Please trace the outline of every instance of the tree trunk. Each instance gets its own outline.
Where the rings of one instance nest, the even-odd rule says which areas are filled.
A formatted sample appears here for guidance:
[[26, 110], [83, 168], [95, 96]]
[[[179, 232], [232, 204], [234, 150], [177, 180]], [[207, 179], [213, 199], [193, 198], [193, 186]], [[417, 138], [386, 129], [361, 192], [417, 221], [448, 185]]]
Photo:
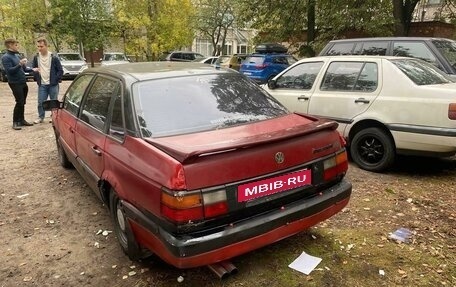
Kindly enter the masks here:
[[[310, 48], [315, 39], [315, 8], [316, 0], [308, 0], [307, 21], [307, 46]], [[315, 52], [313, 48], [309, 49], [309, 56], [315, 56]]]
[[410, 29], [412, 17], [414, 10], [416, 6], [420, 0], [392, 0], [393, 8], [393, 16], [395, 20], [395, 29], [394, 36], [408, 36]]

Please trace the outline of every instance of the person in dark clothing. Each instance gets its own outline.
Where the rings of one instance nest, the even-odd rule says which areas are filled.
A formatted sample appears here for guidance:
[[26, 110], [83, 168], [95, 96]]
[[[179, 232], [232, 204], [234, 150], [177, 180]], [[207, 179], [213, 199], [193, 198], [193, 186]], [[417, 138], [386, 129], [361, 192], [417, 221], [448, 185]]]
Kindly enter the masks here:
[[7, 50], [5, 54], [2, 56], [1, 60], [8, 79], [8, 84], [15, 98], [16, 103], [13, 112], [13, 129], [20, 130], [22, 126], [31, 126], [34, 124], [27, 122], [24, 118], [24, 112], [28, 91], [28, 87], [26, 81], [25, 72], [28, 68], [26, 66], [27, 60], [26, 58], [20, 59], [18, 49], [19, 45], [17, 40], [10, 38], [11, 39], [6, 39], [4, 43]]

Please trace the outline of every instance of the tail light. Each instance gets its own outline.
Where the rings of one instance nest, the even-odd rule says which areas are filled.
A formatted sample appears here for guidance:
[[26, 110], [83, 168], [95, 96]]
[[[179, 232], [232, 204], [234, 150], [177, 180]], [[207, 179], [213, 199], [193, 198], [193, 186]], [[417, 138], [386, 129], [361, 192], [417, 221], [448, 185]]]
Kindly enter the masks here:
[[256, 65], [255, 68], [259, 70], [261, 70], [267, 67], [267, 65], [265, 64], [258, 64], [260, 65]]
[[167, 191], [163, 189], [161, 197], [161, 211], [163, 216], [174, 222], [179, 223], [186, 223], [190, 221], [195, 221], [200, 220], [204, 218], [203, 209], [202, 197], [200, 192], [193, 193], [184, 191], [172, 192]]
[[344, 174], [345, 174], [348, 169], [348, 161], [347, 154], [345, 149], [344, 149], [340, 152], [339, 152], [334, 156], [330, 158], [325, 160], [323, 164], [324, 166], [324, 180], [327, 181], [333, 179], [338, 176]]
[[163, 189], [161, 197], [161, 207], [162, 215], [168, 219], [178, 224], [186, 224], [184, 223], [199, 221], [228, 213], [228, 207], [226, 193], [225, 189], [221, 189], [208, 191], [171, 191]]
[[451, 120], [456, 120], [456, 103], [450, 103], [448, 109], [448, 118]]

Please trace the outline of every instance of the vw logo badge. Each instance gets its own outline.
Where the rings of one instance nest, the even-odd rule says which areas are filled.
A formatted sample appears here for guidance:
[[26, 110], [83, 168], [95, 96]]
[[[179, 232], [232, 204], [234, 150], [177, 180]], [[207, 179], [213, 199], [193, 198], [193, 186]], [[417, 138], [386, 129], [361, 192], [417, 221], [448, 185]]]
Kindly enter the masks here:
[[284, 159], [284, 154], [281, 152], [277, 152], [275, 155], [275, 161], [279, 164], [283, 163], [285, 158]]

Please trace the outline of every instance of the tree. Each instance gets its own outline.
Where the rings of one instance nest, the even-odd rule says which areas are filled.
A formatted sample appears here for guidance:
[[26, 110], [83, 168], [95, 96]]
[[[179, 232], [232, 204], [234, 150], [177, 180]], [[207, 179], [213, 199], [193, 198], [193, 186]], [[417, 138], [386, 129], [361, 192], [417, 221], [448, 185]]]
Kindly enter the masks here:
[[204, 36], [210, 39], [213, 48], [212, 55], [220, 55], [223, 51], [218, 50], [220, 46], [223, 49], [229, 29], [232, 28], [235, 21], [234, 8], [233, 6], [236, 1], [224, 0], [199, 0], [194, 2], [197, 8], [196, 21], [196, 30], [198, 30], [202, 36]]
[[121, 34], [125, 41], [125, 46], [126, 52], [137, 56], [145, 54], [148, 60], [156, 59], [161, 52], [191, 45], [193, 38], [193, 31], [190, 24], [194, 13], [190, 0], [114, 0], [114, 14], [116, 18], [117, 31]]
[[274, 0], [253, 0], [243, 2], [243, 11], [246, 11], [242, 19], [246, 23], [251, 23], [252, 27], [260, 31], [257, 41], [270, 41], [287, 42], [297, 49], [301, 55], [311, 56], [328, 40], [342, 35], [349, 30], [355, 30], [368, 35], [389, 34], [389, 26], [392, 22], [390, 2], [374, 0], [342, 0], [338, 1], [326, 0]]
[[91, 65], [94, 66], [94, 60], [92, 56], [93, 51], [103, 47], [103, 44], [108, 40], [110, 33], [113, 28], [112, 24], [113, 20], [110, 11], [110, 0], [49, 0], [51, 7], [52, 19], [50, 24], [58, 35], [67, 35], [66, 41], [75, 48], [80, 45], [80, 50], [89, 51]]

